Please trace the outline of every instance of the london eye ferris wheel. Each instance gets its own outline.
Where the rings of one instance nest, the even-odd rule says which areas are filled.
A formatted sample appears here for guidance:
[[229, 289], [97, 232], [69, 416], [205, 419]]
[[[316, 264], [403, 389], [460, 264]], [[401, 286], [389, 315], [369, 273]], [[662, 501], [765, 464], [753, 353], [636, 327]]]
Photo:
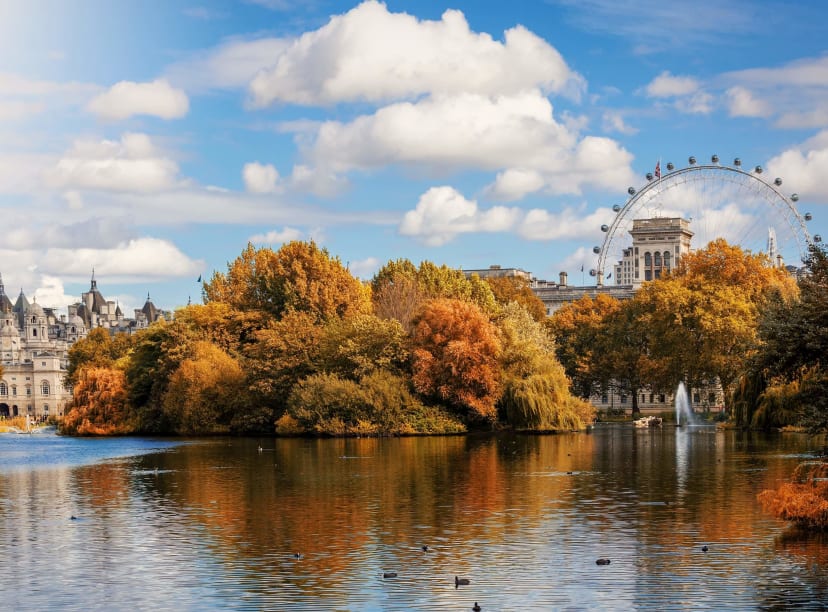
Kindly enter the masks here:
[[627, 201], [611, 207], [616, 216], [600, 227], [605, 236], [602, 244], [592, 249], [598, 260], [590, 272], [599, 286], [610, 282], [613, 268], [621, 259], [631, 240], [630, 235], [635, 220], [661, 217], [682, 218], [690, 222], [693, 248], [700, 248], [720, 237], [753, 253], [765, 253], [773, 262], [799, 266], [806, 257], [809, 243], [822, 241], [821, 235], [809, 235], [806, 223], [812, 219], [811, 213], [800, 214], [797, 209], [798, 195], [783, 192], [783, 179], [767, 177], [761, 165], [746, 170], [738, 157], [729, 165], [721, 163], [717, 155], [713, 155], [708, 163], [699, 163], [691, 156], [686, 167], [678, 168], [671, 163], [656, 166], [656, 172], [646, 174], [647, 182], [642, 188], [629, 187]]

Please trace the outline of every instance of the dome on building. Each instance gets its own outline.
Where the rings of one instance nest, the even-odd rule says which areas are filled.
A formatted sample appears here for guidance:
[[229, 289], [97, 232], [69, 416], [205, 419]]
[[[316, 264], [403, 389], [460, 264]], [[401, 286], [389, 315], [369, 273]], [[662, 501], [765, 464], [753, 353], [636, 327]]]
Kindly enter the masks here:
[[68, 324], [73, 325], [77, 327], [85, 327], [85, 324], [82, 318], [76, 314], [75, 314], [68, 317]]
[[43, 317], [45, 314], [43, 308], [34, 300], [29, 306], [27, 310], [26, 309], [26, 314], [29, 316]]
[[19, 334], [15, 327], [11, 325], [4, 325], [0, 331], [0, 336], [5, 337], [10, 337], [19, 336]]

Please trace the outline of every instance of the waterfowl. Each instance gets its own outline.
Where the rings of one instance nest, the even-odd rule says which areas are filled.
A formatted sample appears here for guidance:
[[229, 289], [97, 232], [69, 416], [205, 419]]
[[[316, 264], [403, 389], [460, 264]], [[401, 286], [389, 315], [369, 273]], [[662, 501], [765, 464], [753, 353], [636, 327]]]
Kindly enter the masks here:
[[302, 556], [301, 554], [297, 552], [296, 554], [295, 552], [293, 556], [295, 560], [296, 558], [297, 560], [302, 558]]
[[609, 565], [611, 562], [611, 560], [607, 558], [600, 558], [596, 560], [596, 564], [599, 565]]
[[423, 545], [421, 548], [422, 551], [425, 552], [429, 552], [429, 546], [427, 545]]
[[475, 612], [481, 612], [482, 608], [476, 601], [472, 609]]
[[709, 549], [710, 548], [706, 545], [705, 545], [700, 549], [704, 552], [707, 552]]
[[383, 574], [383, 578], [395, 578], [398, 576], [397, 572], [384, 572]]
[[460, 578], [456, 576], [455, 577], [455, 585], [456, 587], [460, 585], [469, 585], [470, 583], [470, 579], [466, 578]]

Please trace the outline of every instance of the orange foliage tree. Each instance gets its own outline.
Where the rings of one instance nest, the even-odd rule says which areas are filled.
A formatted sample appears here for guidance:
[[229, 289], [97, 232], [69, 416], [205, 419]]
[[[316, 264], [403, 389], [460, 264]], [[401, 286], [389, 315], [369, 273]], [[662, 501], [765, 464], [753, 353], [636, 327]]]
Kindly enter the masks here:
[[454, 299], [436, 299], [426, 303], [414, 321], [413, 347], [413, 382], [418, 392], [445, 402], [457, 409], [468, 411], [469, 416], [493, 420], [495, 416], [495, 404], [500, 394], [500, 370], [498, 362], [500, 347], [496, 330], [490, 321], [474, 304]]
[[807, 529], [820, 530], [828, 530], [828, 463], [820, 461], [800, 464], [794, 472], [793, 482], [784, 483], [776, 490], [765, 490], [759, 494], [758, 499], [766, 509], [780, 519], [787, 520]]
[[61, 432], [78, 435], [110, 435], [131, 433], [134, 429], [128, 405], [125, 376], [123, 370], [92, 366], [80, 370], [76, 377], [76, 383], [73, 389], [73, 400], [61, 423]]
[[505, 306], [511, 302], [516, 302], [525, 308], [536, 321], [543, 321], [547, 318], [546, 309], [543, 303], [532, 290], [527, 279], [520, 277], [505, 277], [486, 277], [485, 281], [491, 289], [496, 300], [500, 304]]

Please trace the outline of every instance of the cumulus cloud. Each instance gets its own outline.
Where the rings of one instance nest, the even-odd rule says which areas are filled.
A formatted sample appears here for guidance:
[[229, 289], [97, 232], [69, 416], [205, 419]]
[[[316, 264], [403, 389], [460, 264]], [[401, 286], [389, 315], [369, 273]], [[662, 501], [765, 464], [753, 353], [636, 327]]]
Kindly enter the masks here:
[[767, 162], [767, 170], [770, 175], [784, 177], [786, 187], [790, 185], [792, 190], [797, 192], [804, 199], [822, 201], [828, 200], [828, 184], [823, 178], [828, 175], [828, 130], [822, 130], [818, 135], [798, 146], [792, 147], [784, 151]]
[[380, 260], [374, 257], [369, 257], [365, 259], [348, 262], [349, 270], [355, 277], [366, 280], [371, 278], [378, 270], [380, 266]]
[[253, 235], [249, 238], [250, 242], [257, 244], [281, 244], [303, 239], [304, 234], [301, 230], [286, 226], [281, 230], [272, 230], [266, 233]]
[[415, 209], [406, 213], [399, 227], [400, 234], [417, 237], [429, 246], [439, 246], [452, 240], [457, 234], [475, 232], [489, 232], [508, 231], [514, 224], [519, 213], [518, 209], [511, 209], [504, 207], [495, 207], [485, 211], [480, 210], [475, 201], [467, 199], [454, 188], [448, 186], [432, 187], [420, 197]]
[[243, 170], [243, 178], [246, 190], [252, 193], [273, 193], [277, 191], [277, 185], [279, 178], [279, 173], [273, 165], [269, 164], [261, 164], [258, 162], [252, 162], [244, 165]]
[[615, 132], [627, 135], [633, 135], [638, 133], [638, 129], [628, 125], [623, 117], [620, 113], [612, 111], [608, 111], [603, 114], [603, 128], [605, 132]]
[[83, 140], [76, 141], [72, 149], [67, 152], [48, 173], [52, 183], [61, 188], [87, 189], [108, 191], [151, 192], [174, 188], [180, 183], [178, 164], [156, 148], [148, 135], [139, 133], [125, 133], [119, 141], [105, 140], [101, 141]]
[[472, 32], [462, 12], [448, 9], [438, 21], [420, 20], [408, 14], [389, 12], [385, 5], [371, 0], [361, 4], [345, 14], [335, 16], [321, 29], [305, 33], [272, 59], [271, 67], [259, 72], [250, 84], [250, 93], [255, 106], [265, 106], [277, 102], [311, 105], [325, 105], [345, 101], [387, 101], [413, 98], [425, 94], [476, 93], [486, 95], [514, 94], [527, 89], [539, 88], [546, 92], [565, 93], [577, 98], [585, 87], [582, 77], [570, 69], [556, 49], [521, 25], [505, 31], [503, 42], [493, 40], [488, 34]]
[[495, 199], [507, 201], [512, 201], [520, 199], [528, 194], [536, 192], [543, 188], [545, 181], [541, 173], [534, 169], [518, 168], [511, 168], [498, 174], [494, 183], [487, 190], [487, 194], [491, 197]]
[[199, 273], [205, 267], [203, 262], [190, 259], [172, 243], [166, 240], [148, 237], [129, 240], [106, 249], [94, 248], [79, 248], [73, 249], [53, 248], [47, 249], [39, 260], [39, 266], [45, 273], [63, 277], [87, 278], [93, 266], [97, 273], [122, 282], [142, 282], [149, 279], [188, 277]]
[[169, 120], [184, 117], [189, 109], [189, 101], [187, 95], [182, 90], [174, 88], [165, 79], [159, 79], [154, 81], [141, 83], [129, 81], [122, 81], [114, 85], [108, 90], [92, 99], [87, 106], [88, 111], [104, 119], [113, 120], [122, 120], [137, 115], [149, 115]]
[[517, 228], [517, 233], [523, 238], [530, 240], [550, 240], [595, 237], [601, 234], [599, 229], [605, 218], [610, 214], [608, 210], [601, 208], [587, 215], [582, 207], [567, 207], [559, 212], [553, 212], [543, 209], [532, 209], [526, 213]]
[[736, 86], [728, 89], [725, 93], [728, 105], [729, 115], [733, 117], [767, 117], [771, 112], [770, 105], [765, 101], [756, 98], [754, 94], [747, 88], [740, 86]]
[[686, 76], [677, 76], [673, 75], [668, 71], [664, 71], [646, 86], [645, 90], [648, 97], [662, 98], [666, 98], [691, 95], [700, 89], [700, 83], [694, 78]]

